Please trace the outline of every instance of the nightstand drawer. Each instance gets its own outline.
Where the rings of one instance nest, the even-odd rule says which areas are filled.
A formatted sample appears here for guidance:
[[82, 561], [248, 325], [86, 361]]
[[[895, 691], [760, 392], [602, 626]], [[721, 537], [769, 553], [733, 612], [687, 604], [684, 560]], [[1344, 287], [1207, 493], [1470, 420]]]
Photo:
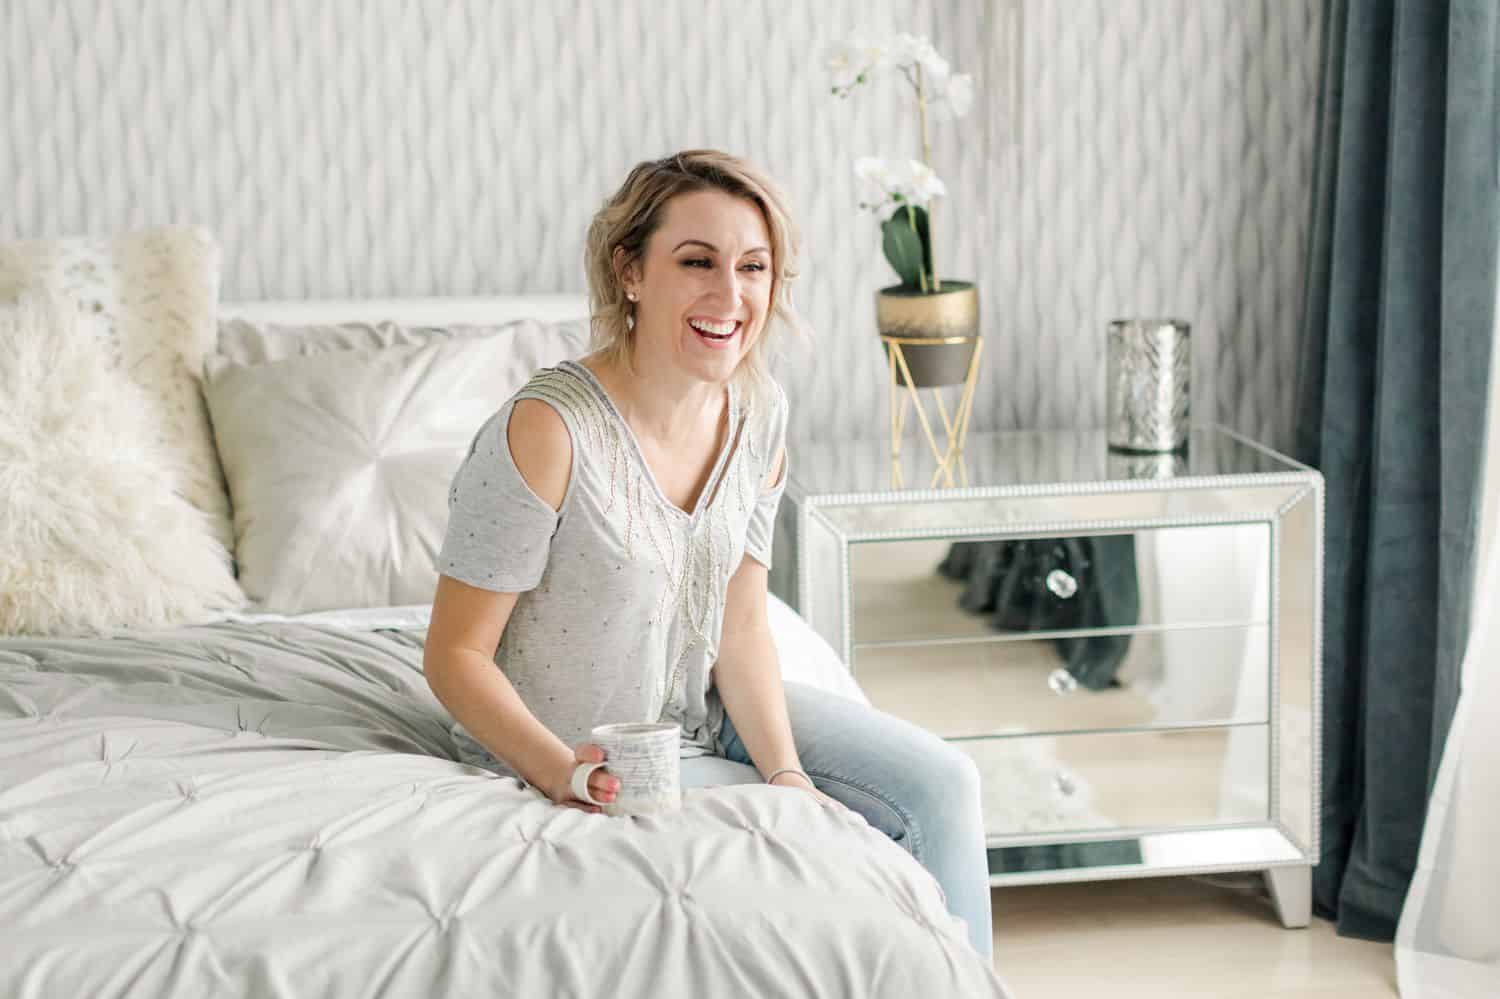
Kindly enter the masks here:
[[1001, 631], [1081, 629], [1109, 627], [1263, 623], [1269, 618], [1270, 528], [1263, 522], [1149, 529], [1109, 534], [952, 541], [927, 540], [862, 542], [850, 544], [851, 637], [854, 644], [988, 635]]
[[1031, 638], [856, 648], [852, 674], [877, 708], [915, 723], [946, 738], [1007, 734], [1193, 726], [1208, 724], [1265, 722], [1268, 718], [1270, 654], [1267, 625], [1220, 628], [1188, 628], [1081, 637], [1061, 640]]
[[1269, 782], [1267, 778], [1268, 728], [1264, 724], [1164, 731], [961, 740], [953, 744], [974, 759], [980, 770], [986, 833], [991, 840], [1048, 833], [1181, 828], [1264, 822], [1269, 818]]

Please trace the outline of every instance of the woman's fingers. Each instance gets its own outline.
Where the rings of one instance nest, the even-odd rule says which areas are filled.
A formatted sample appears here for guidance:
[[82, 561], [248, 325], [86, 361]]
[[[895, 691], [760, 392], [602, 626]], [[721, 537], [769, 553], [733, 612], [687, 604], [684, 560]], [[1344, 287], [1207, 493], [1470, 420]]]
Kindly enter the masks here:
[[619, 785], [618, 779], [603, 770], [596, 770], [589, 778], [588, 785], [591, 795], [602, 801], [614, 801]]
[[[589, 776], [587, 784], [589, 795], [602, 802], [613, 801], [618, 787], [618, 779], [601, 768], [594, 770]], [[588, 763], [602, 763], [606, 761], [606, 754], [602, 747], [594, 743], [582, 742], [575, 745], [575, 762], [579, 764]], [[578, 798], [573, 798], [563, 804], [596, 813], [601, 810], [598, 805]]]
[[815, 790], [815, 793], [823, 804], [828, 808], [836, 812], [850, 811], [847, 805], [819, 790]]
[[817, 788], [798, 781], [798, 784], [775, 785], [801, 790], [812, 795], [822, 806], [836, 812], [852, 811], [847, 805]]

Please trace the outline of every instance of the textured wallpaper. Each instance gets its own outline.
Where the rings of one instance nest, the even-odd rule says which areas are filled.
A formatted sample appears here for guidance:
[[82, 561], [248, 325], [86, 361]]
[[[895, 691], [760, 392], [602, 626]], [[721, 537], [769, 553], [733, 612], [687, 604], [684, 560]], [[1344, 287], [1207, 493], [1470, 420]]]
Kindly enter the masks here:
[[884, 427], [885, 374], [874, 330], [874, 290], [895, 280], [880, 252], [876, 221], [856, 211], [852, 159], [916, 153], [915, 113], [901, 109], [895, 84], [842, 101], [829, 94], [818, 52], [854, 25], [888, 24], [929, 35], [958, 70], [975, 73], [979, 100], [969, 118], [933, 126], [934, 165], [951, 189], [933, 216], [940, 274], [978, 281], [987, 347], [974, 428], [1093, 426], [1103, 422], [1104, 323], [1118, 315], [1171, 315], [1194, 323], [1194, 419], [1220, 421], [1283, 448], [1289, 444], [1321, 37], [1319, 0], [863, 0], [695, 2], [676, 0], [205, 2], [178, 0], [8, 0], [0, 9], [0, 90], [7, 108], [0, 143], [0, 238], [107, 232], [173, 220], [206, 224], [223, 243], [225, 299], [514, 293], [582, 290], [581, 240], [590, 214], [636, 161], [688, 147], [716, 146], [757, 160], [789, 190], [804, 230], [804, 262], [797, 300], [818, 334], [814, 353], [792, 352], [778, 368], [794, 403], [793, 435], [804, 439]]

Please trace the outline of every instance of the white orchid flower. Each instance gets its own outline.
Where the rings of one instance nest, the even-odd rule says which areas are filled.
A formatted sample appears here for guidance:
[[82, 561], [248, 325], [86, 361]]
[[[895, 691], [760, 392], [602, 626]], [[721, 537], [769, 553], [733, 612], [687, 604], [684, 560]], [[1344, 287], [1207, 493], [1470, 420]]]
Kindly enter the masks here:
[[858, 77], [864, 68], [857, 50], [846, 41], [836, 41], [825, 47], [823, 65], [831, 73], [833, 86], [838, 89], [846, 89], [858, 82]]
[[972, 109], [975, 97], [973, 78], [970, 74], [952, 74], [947, 79], [940, 90], [935, 90], [929, 106], [938, 120], [962, 118]]
[[882, 214], [893, 202], [892, 193], [899, 184], [898, 178], [887, 162], [879, 157], [867, 156], [855, 159], [854, 172], [859, 182], [858, 201], [860, 207]]
[[824, 50], [824, 66], [832, 75], [832, 83], [835, 90], [847, 91], [859, 83], [868, 81], [871, 75], [887, 67], [892, 54], [888, 43], [862, 31], [853, 33], [846, 39], [831, 43]]
[[924, 207], [933, 199], [946, 196], [946, 186], [931, 167], [919, 160], [909, 159], [904, 161], [904, 170], [897, 170], [901, 180], [899, 191], [908, 203]]
[[882, 216], [887, 216], [891, 210], [905, 204], [925, 208], [934, 198], [946, 196], [946, 186], [930, 167], [916, 159], [885, 160], [875, 157], [862, 157], [855, 161], [855, 172], [860, 181], [860, 207], [868, 209]]
[[824, 48], [824, 67], [832, 74], [833, 94], [846, 98], [854, 88], [882, 72], [897, 69], [911, 87], [911, 105], [925, 108], [921, 119], [923, 159], [887, 160], [867, 155], [854, 161], [860, 208], [876, 213], [882, 220], [884, 253], [905, 284], [918, 285], [923, 293], [940, 286], [932, 257], [930, 228], [917, 226], [921, 261], [914, 261], [913, 235], [894, 220], [901, 209], [927, 208], [933, 200], [947, 196], [946, 185], [924, 161], [929, 155], [926, 111], [939, 119], [960, 117], [971, 111], [975, 97], [973, 78], [967, 74], [955, 74], [926, 37], [908, 33], [872, 34], [859, 31]]
[[921, 67], [924, 93], [939, 94], [948, 86], [951, 74], [949, 63], [936, 50], [928, 38], [905, 32], [883, 35], [857, 30], [844, 39], [832, 42], [823, 51], [823, 66], [831, 74], [834, 91], [844, 97], [856, 85], [868, 81], [875, 75], [895, 67], [910, 72]]
[[924, 76], [939, 77], [946, 77], [949, 72], [949, 65], [945, 59], [938, 54], [928, 38], [907, 33], [899, 33], [891, 43], [892, 58], [895, 63], [902, 66], [921, 66]]

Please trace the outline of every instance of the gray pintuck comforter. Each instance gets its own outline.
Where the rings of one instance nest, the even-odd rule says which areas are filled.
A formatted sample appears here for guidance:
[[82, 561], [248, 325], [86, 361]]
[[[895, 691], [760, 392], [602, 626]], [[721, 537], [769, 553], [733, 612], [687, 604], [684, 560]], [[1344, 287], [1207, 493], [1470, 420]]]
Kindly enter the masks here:
[[97, 639], [0, 639], [0, 997], [405, 996], [1004, 996], [1006, 990], [945, 909], [937, 884], [907, 853], [856, 815], [824, 809], [810, 796], [750, 784], [685, 790], [683, 811], [668, 818], [611, 818], [558, 807], [517, 782], [458, 762], [445, 714], [422, 680], [419, 635], [305, 624], [228, 622]]

